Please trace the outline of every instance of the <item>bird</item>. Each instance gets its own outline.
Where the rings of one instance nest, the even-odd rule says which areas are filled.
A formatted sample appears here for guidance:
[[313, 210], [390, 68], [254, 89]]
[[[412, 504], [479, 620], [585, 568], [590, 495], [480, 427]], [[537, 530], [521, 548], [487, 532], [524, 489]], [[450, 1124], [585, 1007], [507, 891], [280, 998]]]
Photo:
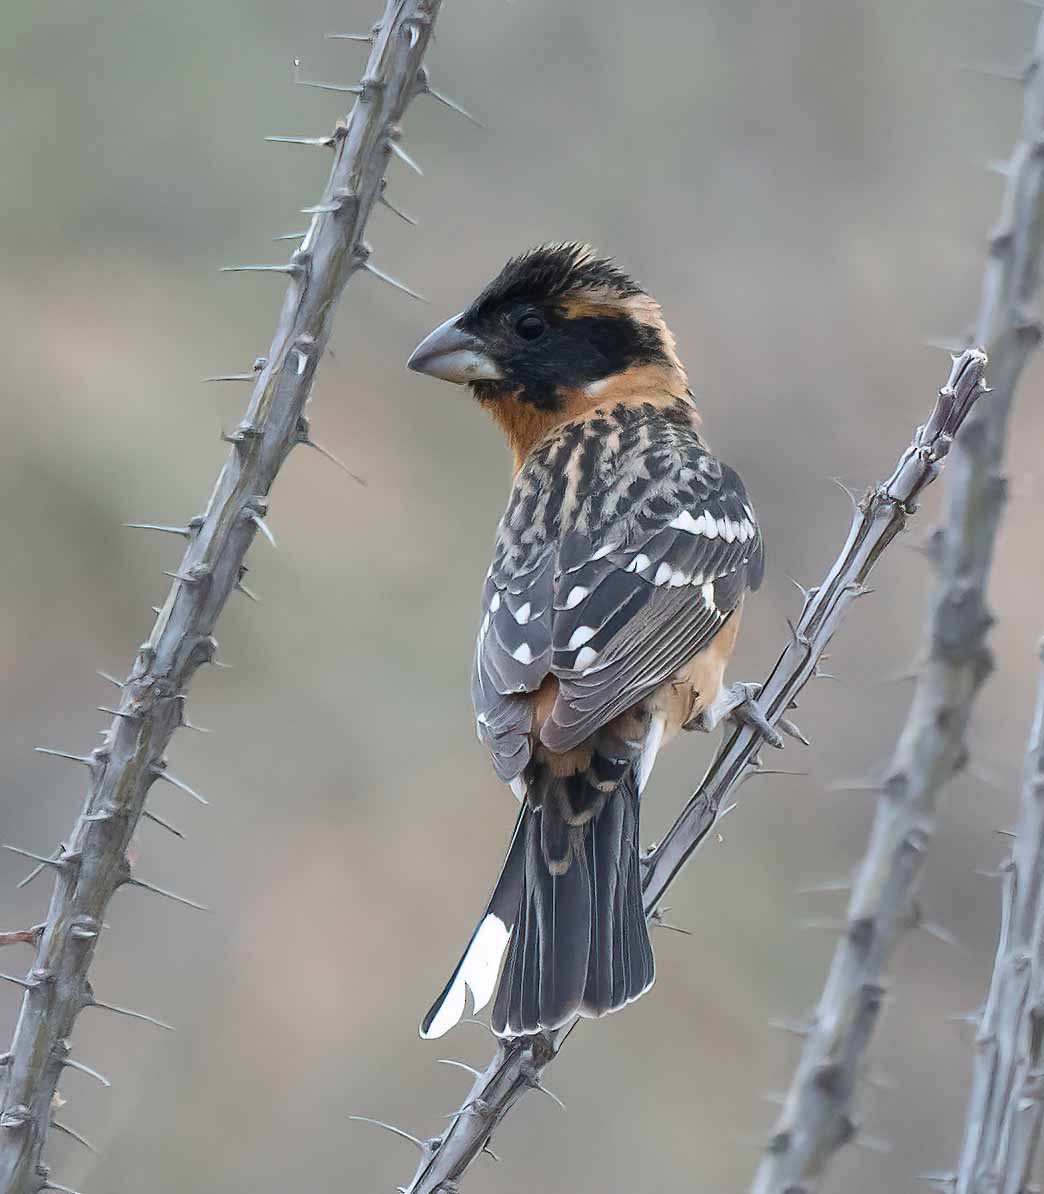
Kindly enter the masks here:
[[659, 750], [681, 729], [713, 730], [726, 716], [756, 726], [774, 747], [783, 743], [757, 704], [758, 685], [723, 683], [737, 637], [745, 594], [761, 584], [764, 566], [762, 533], [742, 480], [705, 443], [692, 391], [659, 304], [613, 261], [582, 243], [543, 244], [511, 259], [465, 310], [442, 323], [420, 343], [406, 363], [413, 371], [467, 387], [506, 435], [513, 461], [513, 481], [485, 579], [471, 685], [478, 736], [521, 806], [499, 878], [464, 954], [421, 1024], [422, 1037], [440, 1037], [464, 1017], [469, 991], [474, 1015], [493, 999], [489, 1025], [498, 1037], [522, 1037], [560, 1028], [576, 1016], [596, 1018], [631, 1003], [651, 987], [656, 973], [642, 897], [639, 804]]

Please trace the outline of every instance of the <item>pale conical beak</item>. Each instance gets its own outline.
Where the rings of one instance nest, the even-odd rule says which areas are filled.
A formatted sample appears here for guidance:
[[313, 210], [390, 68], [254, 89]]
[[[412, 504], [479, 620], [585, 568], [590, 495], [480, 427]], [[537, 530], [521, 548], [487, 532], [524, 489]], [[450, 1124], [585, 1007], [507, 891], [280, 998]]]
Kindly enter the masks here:
[[488, 354], [481, 340], [460, 328], [461, 315], [456, 315], [439, 326], [419, 344], [407, 361], [407, 369], [459, 384], [486, 380], [493, 381], [502, 379], [503, 375], [496, 363]]

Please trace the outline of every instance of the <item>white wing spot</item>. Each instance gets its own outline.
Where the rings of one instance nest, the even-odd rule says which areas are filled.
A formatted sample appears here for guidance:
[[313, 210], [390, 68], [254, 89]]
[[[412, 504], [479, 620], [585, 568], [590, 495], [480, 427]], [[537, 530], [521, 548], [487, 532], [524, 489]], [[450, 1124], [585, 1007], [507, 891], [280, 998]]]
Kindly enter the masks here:
[[735, 526], [727, 516], [718, 521], [718, 530], [721, 536], [725, 541], [730, 543], [734, 541], [735, 537]]
[[571, 609], [578, 605], [589, 593], [589, 589], [581, 585], [577, 585], [572, 588], [567, 596], [565, 606], [566, 609]]
[[671, 577], [674, 571], [669, 563], [664, 562], [660, 564], [653, 579], [653, 583], [658, 586], [665, 584]]
[[491, 614], [495, 613], [499, 610], [501, 602], [501, 596], [499, 591], [494, 593], [494, 594], [489, 604], [489, 611]]
[[648, 568], [651, 562], [648, 556], [643, 553], [637, 553], [634, 557], [626, 570], [630, 572], [640, 572]]
[[523, 643], [512, 652], [512, 658], [524, 665], [528, 665], [532, 662], [533, 658], [531, 647], [528, 643]]
[[567, 650], [574, 650], [582, 646], [595, 636], [596, 629], [588, 626], [580, 626], [574, 631], [569, 640], [567, 646]]
[[718, 526], [713, 518], [708, 514], [702, 518], [703, 525], [702, 532], [708, 539], [714, 539], [718, 537]]
[[587, 671], [598, 657], [598, 652], [592, 647], [584, 646], [577, 654], [574, 666], [577, 671]]
[[715, 609], [714, 590], [713, 582], [708, 582], [701, 586], [701, 591], [705, 605], [709, 609]]
[[613, 542], [604, 545], [591, 555], [590, 560], [595, 561], [602, 559], [618, 548], [621, 544]]
[[669, 587], [681, 587], [689, 584], [691, 579], [690, 575], [685, 573], [680, 570], [674, 570], [671, 575], [669, 582]]
[[515, 611], [513, 615], [515, 620], [520, 625], [526, 625], [530, 619], [531, 613], [531, 604], [527, 601]]
[[690, 534], [698, 534], [702, 533], [702, 524], [703, 520], [702, 515], [698, 519], [694, 519], [689, 511], [685, 510], [671, 521], [668, 525], [672, 528], [684, 531]]

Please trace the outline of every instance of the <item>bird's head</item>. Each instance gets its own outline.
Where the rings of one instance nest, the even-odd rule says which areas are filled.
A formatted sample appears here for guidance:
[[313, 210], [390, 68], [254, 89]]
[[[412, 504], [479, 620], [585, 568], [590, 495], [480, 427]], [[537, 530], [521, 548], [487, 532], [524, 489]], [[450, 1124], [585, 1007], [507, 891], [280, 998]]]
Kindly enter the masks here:
[[443, 323], [421, 342], [407, 362], [409, 369], [471, 387], [477, 398], [489, 406], [502, 422], [507, 414], [496, 407], [509, 403], [530, 419], [571, 413], [580, 404], [595, 405], [612, 380], [649, 366], [673, 375], [684, 391], [685, 377], [674, 351], [674, 339], [664, 323], [657, 304], [609, 259], [601, 259], [586, 245], [568, 243], [541, 246], [511, 260], [464, 311]]

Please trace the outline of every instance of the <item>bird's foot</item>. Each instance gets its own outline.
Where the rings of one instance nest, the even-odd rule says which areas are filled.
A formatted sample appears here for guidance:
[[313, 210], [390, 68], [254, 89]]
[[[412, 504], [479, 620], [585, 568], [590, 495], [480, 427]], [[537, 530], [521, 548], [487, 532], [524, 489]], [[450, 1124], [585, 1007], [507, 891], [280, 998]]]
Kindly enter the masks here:
[[783, 733], [793, 737], [807, 745], [808, 741], [794, 723], [784, 717], [777, 718], [778, 729], [768, 721], [756, 700], [762, 689], [762, 685], [754, 683], [736, 683], [728, 687], [723, 687], [715, 700], [682, 727], [686, 730], [712, 731], [724, 718], [729, 718], [758, 732], [770, 746], [780, 750], [784, 744]]

